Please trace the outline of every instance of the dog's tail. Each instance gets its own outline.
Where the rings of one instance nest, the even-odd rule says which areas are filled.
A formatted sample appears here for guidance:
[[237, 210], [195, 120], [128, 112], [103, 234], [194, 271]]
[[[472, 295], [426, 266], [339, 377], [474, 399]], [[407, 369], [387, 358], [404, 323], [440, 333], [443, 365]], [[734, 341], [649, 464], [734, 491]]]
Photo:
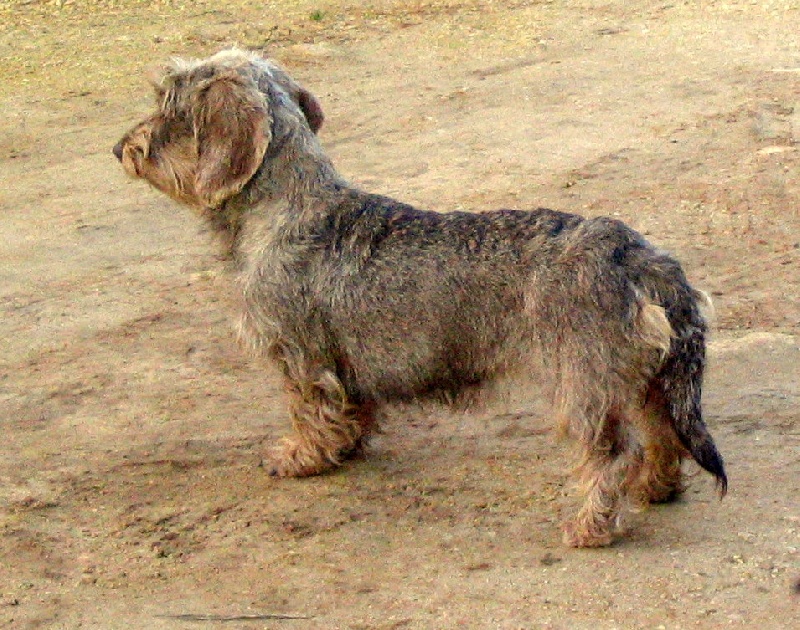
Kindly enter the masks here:
[[722, 458], [702, 418], [701, 395], [703, 376], [705, 366], [706, 334], [709, 320], [713, 314], [713, 307], [707, 294], [684, 285], [672, 298], [678, 303], [668, 303], [665, 309], [648, 303], [640, 311], [640, 329], [652, 331], [650, 336], [657, 336], [664, 340], [664, 327], [669, 327], [669, 342], [660, 344], [665, 353], [662, 365], [655, 377], [655, 384], [664, 397], [675, 431], [681, 442], [700, 466], [715, 476], [721, 499], [727, 493], [727, 478]]

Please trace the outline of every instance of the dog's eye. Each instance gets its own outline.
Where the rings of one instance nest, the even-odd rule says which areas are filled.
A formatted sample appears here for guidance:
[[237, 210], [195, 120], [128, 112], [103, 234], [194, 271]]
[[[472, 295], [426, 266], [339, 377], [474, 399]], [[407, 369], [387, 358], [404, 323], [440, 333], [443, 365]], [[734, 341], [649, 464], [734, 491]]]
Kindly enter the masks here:
[[171, 129], [168, 125], [164, 125], [153, 132], [150, 140], [149, 149], [150, 154], [154, 153], [159, 147], [163, 147], [169, 144], [172, 137], [172, 133]]
[[186, 114], [180, 112], [164, 121], [164, 123], [156, 129], [154, 129], [151, 140], [152, 147], [162, 147], [178, 141], [182, 138], [193, 135], [192, 125], [190, 119]]

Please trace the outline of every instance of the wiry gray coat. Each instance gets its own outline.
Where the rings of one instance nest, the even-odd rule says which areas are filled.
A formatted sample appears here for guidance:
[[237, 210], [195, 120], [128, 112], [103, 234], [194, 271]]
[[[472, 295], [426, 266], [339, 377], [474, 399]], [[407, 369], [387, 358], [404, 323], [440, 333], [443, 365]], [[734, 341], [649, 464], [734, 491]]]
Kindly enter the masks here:
[[269, 60], [238, 51], [225, 51], [205, 61], [173, 63], [156, 85], [158, 111], [133, 129], [114, 148], [126, 171], [153, 184], [171, 197], [196, 209], [218, 232], [234, 258], [244, 304], [243, 333], [282, 365], [295, 431], [275, 455], [275, 475], [312, 475], [334, 466], [357, 447], [373, 426], [375, 413], [384, 403], [444, 394], [454, 396], [504, 375], [528, 373], [546, 381], [561, 423], [583, 448], [581, 467], [587, 498], [583, 508], [565, 527], [567, 543], [580, 547], [610, 543], [623, 499], [663, 501], [681, 492], [680, 459], [687, 452], [719, 481], [723, 494], [727, 483], [722, 461], [701, 418], [706, 322], [700, 309], [709, 302], [689, 285], [679, 264], [619, 221], [603, 218], [588, 219], [551, 210], [436, 213], [425, 211], [353, 188], [338, 175], [314, 135], [323, 121], [318, 101]]

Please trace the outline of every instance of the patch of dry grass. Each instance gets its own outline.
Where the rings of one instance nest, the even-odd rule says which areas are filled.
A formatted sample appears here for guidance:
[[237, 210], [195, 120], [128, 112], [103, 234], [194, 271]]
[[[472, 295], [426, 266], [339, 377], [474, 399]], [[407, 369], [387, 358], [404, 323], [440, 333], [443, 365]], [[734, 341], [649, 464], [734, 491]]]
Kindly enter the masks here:
[[[338, 43], [375, 37], [396, 29], [419, 26], [446, 28], [442, 39], [454, 42], [464, 41], [464, 29], [514, 29], [506, 17], [500, 24], [491, 18], [497, 9], [507, 12], [509, 5], [522, 9], [550, 4], [541, 0], [524, 0], [510, 3], [497, 0], [419, 0], [407, 3], [400, 0], [345, 1], [307, 0], [245, 1], [218, 3], [202, 0], [195, 2], [167, 0], [15, 0], [0, 3], [0, 77], [0, 97], [56, 97], [78, 93], [102, 93], [115, 88], [127, 89], [139, 84], [142, 72], [171, 55], [205, 55], [214, 50], [232, 45], [264, 50], [300, 43]], [[530, 29], [515, 29], [521, 37], [530, 38]]]

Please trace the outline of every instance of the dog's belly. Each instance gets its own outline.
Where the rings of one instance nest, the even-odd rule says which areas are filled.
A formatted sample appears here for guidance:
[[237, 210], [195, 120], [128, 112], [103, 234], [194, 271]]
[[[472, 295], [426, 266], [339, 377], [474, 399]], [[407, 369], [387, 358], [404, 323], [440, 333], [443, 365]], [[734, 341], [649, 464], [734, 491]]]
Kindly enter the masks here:
[[337, 291], [328, 311], [329, 331], [337, 347], [342, 380], [361, 395], [370, 398], [400, 398], [417, 397], [429, 391], [443, 391], [453, 394], [491, 378], [509, 362], [510, 356], [520, 346], [524, 324], [522, 293], [504, 281], [500, 283], [484, 277], [477, 271], [464, 268], [457, 274], [444, 273], [394, 276], [388, 281], [383, 273], [371, 278], [369, 274], [350, 279]]

